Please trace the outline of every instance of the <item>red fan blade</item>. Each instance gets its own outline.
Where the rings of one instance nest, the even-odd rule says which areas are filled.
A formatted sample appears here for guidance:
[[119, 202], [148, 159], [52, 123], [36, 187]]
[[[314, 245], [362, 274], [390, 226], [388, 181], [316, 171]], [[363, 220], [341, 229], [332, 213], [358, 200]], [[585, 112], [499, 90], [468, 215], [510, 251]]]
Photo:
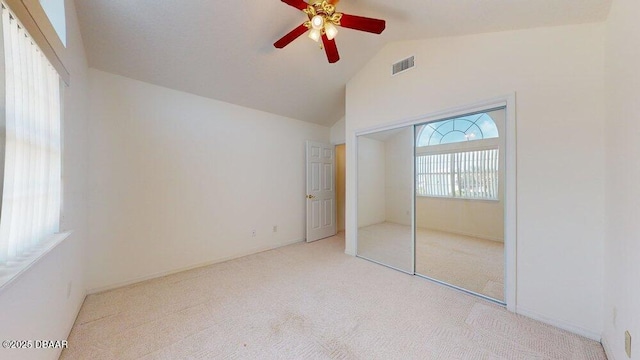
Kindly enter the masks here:
[[334, 63], [338, 61], [340, 59], [337, 47], [335, 41], [336, 40], [329, 40], [325, 34], [322, 34], [322, 39], [327, 56], [329, 63]]
[[302, 24], [290, 32], [274, 43], [275, 47], [280, 49], [285, 47], [286, 46], [294, 40], [306, 32], [308, 28]]
[[302, 0], [283, 0], [281, 1], [287, 4], [300, 10], [303, 10], [307, 8], [308, 7], [308, 3], [307, 3]]
[[386, 26], [386, 22], [383, 20], [370, 18], [351, 15], [344, 13], [340, 21], [340, 25], [344, 27], [367, 32], [379, 34], [383, 32]]

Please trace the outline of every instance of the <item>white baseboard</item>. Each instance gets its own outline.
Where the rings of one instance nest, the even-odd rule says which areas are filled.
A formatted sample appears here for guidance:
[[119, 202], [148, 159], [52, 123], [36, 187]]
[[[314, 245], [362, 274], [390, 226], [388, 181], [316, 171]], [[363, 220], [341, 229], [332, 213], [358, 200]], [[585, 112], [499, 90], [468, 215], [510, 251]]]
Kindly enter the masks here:
[[442, 228], [443, 229], [432, 227], [429, 228], [425, 227], [420, 227], [420, 229], [424, 229], [429, 230], [443, 232], [458, 235], [477, 238], [480, 239], [492, 241], [502, 243], [504, 243], [504, 239], [500, 239], [500, 238], [483, 235], [481, 235], [448, 229]]
[[125, 281], [105, 286], [89, 289], [87, 291], [87, 295], [91, 295], [123, 287], [145, 281], [170, 275], [190, 270], [215, 264], [263, 252], [306, 241], [303, 239], [299, 239], [297, 240], [289, 241], [281, 243], [275, 246], [260, 247], [252, 250], [232, 255], [227, 257], [219, 258], [202, 263], [191, 265], [184, 267], [155, 273], [150, 275], [139, 277]]
[[521, 307], [516, 307], [516, 313], [527, 317], [570, 332], [587, 338], [595, 341], [600, 342], [601, 340], [601, 334], [597, 332], [563, 321], [550, 318], [546, 316], [533, 311], [528, 310]]
[[[68, 340], [75, 323], [86, 298], [87, 294], [88, 293], [84, 292], [82, 297], [82, 301], [79, 301], [76, 308], [74, 320], [70, 325], [67, 332], [66, 331], [66, 335], [63, 339]], [[61, 353], [62, 353], [63, 349], [59, 349], [59, 350], [57, 354], [57, 358], [60, 357]]]
[[605, 337], [603, 337], [601, 343], [603, 347], [608, 360], [616, 360], [616, 359], [612, 350], [609, 344], [609, 343]]

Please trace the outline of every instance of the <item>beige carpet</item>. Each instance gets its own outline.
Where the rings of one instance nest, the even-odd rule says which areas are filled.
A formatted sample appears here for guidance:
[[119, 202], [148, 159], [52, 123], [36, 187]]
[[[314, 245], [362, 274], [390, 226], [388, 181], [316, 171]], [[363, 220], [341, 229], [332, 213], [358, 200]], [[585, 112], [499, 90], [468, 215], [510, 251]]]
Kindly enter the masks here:
[[413, 255], [412, 250], [413, 246], [412, 227], [389, 222], [385, 222], [358, 228], [357, 254], [368, 259], [373, 260], [406, 272], [413, 273]]
[[417, 359], [606, 359], [600, 344], [508, 312], [503, 308], [439, 285], [360, 259], [345, 255], [343, 239], [336, 237], [308, 244], [302, 243], [154, 280], [87, 297], [69, 339], [70, 348], [63, 352], [62, 359]]
[[504, 243], [438, 231], [423, 229], [418, 229], [416, 235], [416, 273], [446, 282], [477, 293], [486, 295], [497, 300], [504, 301]]
[[[415, 272], [504, 302], [504, 243], [438, 231], [418, 228], [416, 232], [416, 239]], [[358, 229], [358, 255], [365, 257], [408, 272], [412, 272], [412, 241], [411, 227], [388, 222], [378, 223]]]

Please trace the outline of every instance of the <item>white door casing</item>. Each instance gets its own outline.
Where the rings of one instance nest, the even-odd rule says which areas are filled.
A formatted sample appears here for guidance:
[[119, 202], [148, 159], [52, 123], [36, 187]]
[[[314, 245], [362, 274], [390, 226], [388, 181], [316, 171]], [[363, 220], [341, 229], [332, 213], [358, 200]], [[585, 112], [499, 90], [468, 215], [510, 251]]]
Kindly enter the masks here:
[[307, 206], [306, 241], [311, 242], [331, 236], [335, 235], [337, 230], [335, 213], [336, 209], [335, 178], [335, 149], [332, 145], [306, 141], [306, 198]]

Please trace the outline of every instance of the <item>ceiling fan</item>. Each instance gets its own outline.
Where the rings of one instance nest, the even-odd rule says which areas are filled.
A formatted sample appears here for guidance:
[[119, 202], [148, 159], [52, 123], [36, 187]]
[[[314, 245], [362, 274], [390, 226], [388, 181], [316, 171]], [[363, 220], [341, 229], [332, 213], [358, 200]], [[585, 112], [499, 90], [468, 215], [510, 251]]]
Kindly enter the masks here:
[[386, 24], [384, 20], [370, 18], [357, 16], [336, 12], [336, 5], [339, 0], [313, 0], [309, 3], [302, 0], [281, 0], [285, 3], [302, 11], [308, 16], [308, 20], [296, 28], [274, 43], [275, 47], [281, 49], [306, 32], [309, 31], [308, 37], [317, 42], [321, 39], [328, 59], [329, 63], [335, 63], [340, 59], [336, 44], [334, 39], [338, 32], [337, 26], [378, 34], [384, 31]]

